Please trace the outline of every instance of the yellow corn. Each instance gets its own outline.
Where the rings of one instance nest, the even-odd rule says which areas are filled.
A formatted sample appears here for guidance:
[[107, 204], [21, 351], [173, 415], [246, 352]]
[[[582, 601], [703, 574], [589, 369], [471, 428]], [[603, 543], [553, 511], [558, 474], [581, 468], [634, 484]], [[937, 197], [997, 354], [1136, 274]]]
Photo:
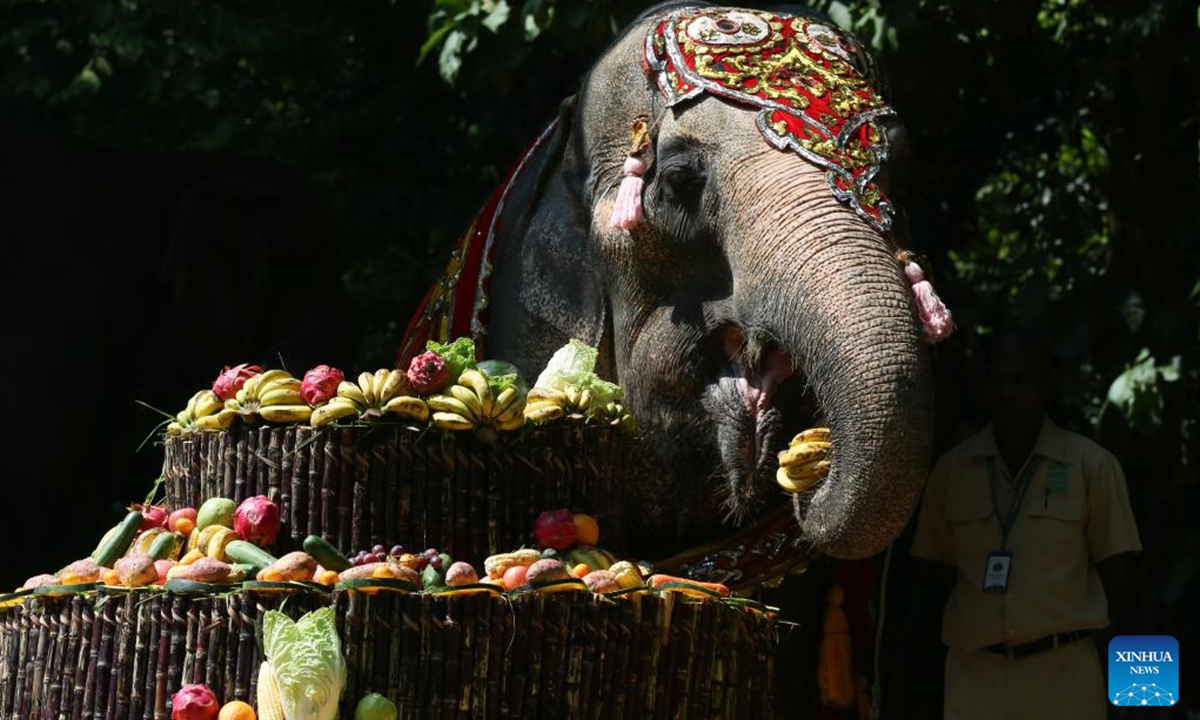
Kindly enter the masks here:
[[264, 661], [260, 667], [257, 690], [257, 720], [286, 720], [281, 702], [277, 681], [270, 661]]

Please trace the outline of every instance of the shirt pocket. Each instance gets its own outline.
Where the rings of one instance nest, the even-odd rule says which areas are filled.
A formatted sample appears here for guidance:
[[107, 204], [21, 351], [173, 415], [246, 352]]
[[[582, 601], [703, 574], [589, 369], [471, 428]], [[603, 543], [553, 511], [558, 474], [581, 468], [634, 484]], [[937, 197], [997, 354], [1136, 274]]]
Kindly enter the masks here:
[[945, 518], [954, 536], [959, 563], [969, 558], [981, 557], [981, 553], [997, 549], [999, 545], [999, 533], [994, 516], [986, 482], [972, 484], [968, 483], [952, 483], [948, 489], [944, 508]]
[[1026, 505], [1026, 513], [1039, 546], [1046, 552], [1058, 553], [1060, 549], [1073, 553], [1075, 548], [1073, 543], [1084, 535], [1084, 496], [1081, 479], [1078, 475], [1071, 473], [1057, 480], [1049, 479], [1050, 472], [1043, 471], [1029, 489]]

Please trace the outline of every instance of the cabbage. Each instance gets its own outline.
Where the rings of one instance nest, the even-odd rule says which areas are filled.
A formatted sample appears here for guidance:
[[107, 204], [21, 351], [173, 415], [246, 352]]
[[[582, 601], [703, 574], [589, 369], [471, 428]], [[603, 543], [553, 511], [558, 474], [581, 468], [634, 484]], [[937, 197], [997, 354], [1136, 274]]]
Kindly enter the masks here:
[[278, 682], [280, 698], [287, 720], [333, 720], [337, 717], [339, 701], [346, 681], [346, 670], [332, 608], [326, 607], [303, 616], [298, 622], [277, 611], [267, 611], [263, 624], [264, 651], [273, 668]]
[[570, 386], [592, 391], [592, 407], [602, 407], [623, 397], [623, 392], [617, 384], [600, 379], [594, 372], [599, 350], [576, 339], [571, 339], [568, 344], [556, 351], [535, 383], [535, 387], [544, 387], [564, 390]]
[[427, 350], [438, 354], [446, 363], [451, 383], [457, 382], [463, 371], [469, 369], [476, 368], [474, 341], [467, 337], [460, 337], [448, 344], [442, 344], [432, 340], [427, 342]]

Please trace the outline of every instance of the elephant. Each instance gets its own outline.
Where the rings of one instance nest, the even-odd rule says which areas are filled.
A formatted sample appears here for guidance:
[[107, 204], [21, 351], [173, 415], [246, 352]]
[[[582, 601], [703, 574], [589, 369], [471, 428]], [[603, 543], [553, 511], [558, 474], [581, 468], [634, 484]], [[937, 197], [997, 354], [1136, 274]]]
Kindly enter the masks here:
[[[887, 155], [902, 148], [903, 128], [875, 92], [870, 57], [851, 37], [815, 15], [774, 15], [688, 3], [670, 3], [647, 10], [611, 44], [500, 190], [501, 217], [490, 222], [491, 273], [486, 305], [486, 356], [508, 359], [533, 377], [570, 337], [600, 348], [598, 372], [626, 389], [625, 405], [641, 426], [638, 467], [627, 483], [638, 519], [633, 549], [658, 556], [729, 533], [787, 500], [775, 482], [777, 454], [799, 430], [820, 426], [832, 429], [831, 472], [814, 488], [791, 497], [808, 549], [839, 559], [868, 558], [886, 548], [906, 525], [919, 495], [930, 461], [934, 422], [931, 362], [912, 279], [897, 256], [901, 231], [892, 228]], [[841, 82], [862, 90], [842, 132], [853, 138], [840, 156], [827, 126], [821, 144], [805, 140], [812, 126], [798, 108]], [[704, 58], [689, 71], [687, 54], [776, 43], [773, 68], [750, 68], [777, 96], [764, 101], [721, 82], [719, 73], [741, 71], [746, 57]], [[643, 217], [630, 227], [614, 226], [614, 207], [630, 179]], [[808, 93], [787, 108], [780, 104], [789, 83]]]

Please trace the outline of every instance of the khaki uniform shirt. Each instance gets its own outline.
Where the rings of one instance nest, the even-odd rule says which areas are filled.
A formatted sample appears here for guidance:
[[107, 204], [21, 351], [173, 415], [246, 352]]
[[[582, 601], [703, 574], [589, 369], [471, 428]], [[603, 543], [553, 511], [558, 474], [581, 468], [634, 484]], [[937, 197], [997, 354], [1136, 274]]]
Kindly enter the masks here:
[[935, 465], [926, 487], [911, 552], [916, 556], [956, 566], [959, 575], [943, 616], [942, 639], [949, 647], [973, 650], [999, 643], [1022, 644], [1053, 634], [1106, 627], [1109, 621], [1104, 591], [1095, 564], [1115, 554], [1141, 549], [1122, 470], [1113, 455], [1085, 437], [1061, 429], [1046, 418], [1029, 461], [1035, 464], [1024, 498], [1008, 537], [1007, 549], [1012, 555], [1007, 593], [983, 592], [987, 555], [1001, 549], [1001, 534], [989, 482], [989, 464], [994, 467], [999, 516], [1005, 516], [1013, 499], [1015, 482], [998, 452], [991, 426], [947, 452]]

